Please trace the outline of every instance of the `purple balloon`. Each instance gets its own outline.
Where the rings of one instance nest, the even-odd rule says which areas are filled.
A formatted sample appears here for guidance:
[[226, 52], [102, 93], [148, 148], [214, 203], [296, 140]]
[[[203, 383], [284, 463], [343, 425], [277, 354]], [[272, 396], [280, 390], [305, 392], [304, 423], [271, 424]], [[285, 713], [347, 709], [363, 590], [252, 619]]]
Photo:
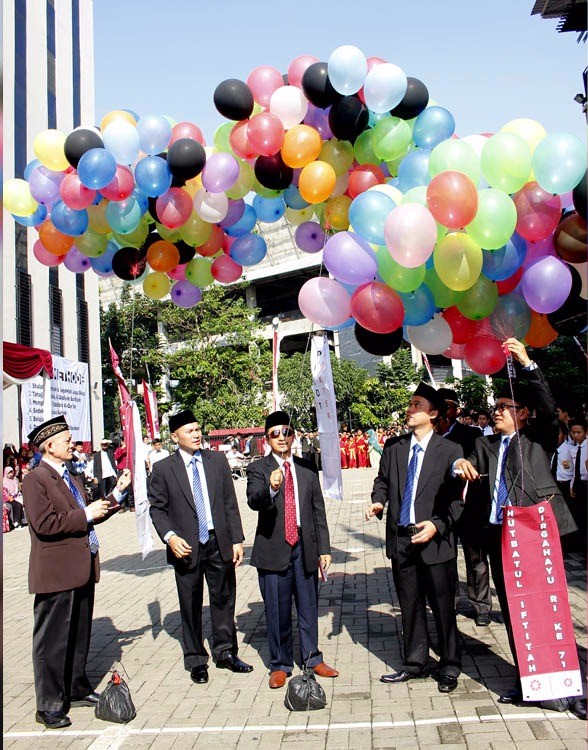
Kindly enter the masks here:
[[327, 140], [333, 137], [333, 135], [329, 125], [329, 114], [330, 108], [322, 109], [310, 103], [308, 105], [307, 113], [304, 119], [304, 123], [316, 129], [323, 140]]
[[325, 233], [318, 222], [309, 221], [300, 224], [295, 231], [295, 241], [298, 247], [303, 251], [307, 253], [315, 253], [323, 249], [325, 245], [326, 237]]
[[374, 280], [377, 274], [377, 265], [376, 254], [368, 242], [358, 235], [352, 232], [342, 231], [332, 236], [325, 244], [323, 256], [323, 262], [328, 271], [339, 281], [346, 284], [352, 284], [359, 285]]
[[572, 284], [572, 276], [568, 266], [557, 258], [550, 256], [546, 256], [537, 261], [524, 272], [521, 283], [522, 293], [529, 307], [539, 313], [547, 314], [555, 311], [561, 307], [569, 296]]
[[70, 271], [74, 273], [83, 273], [90, 269], [91, 265], [89, 257], [81, 253], [74, 245], [67, 254], [64, 260], [64, 266]]
[[218, 152], [208, 158], [201, 174], [201, 179], [203, 187], [208, 191], [212, 193], [221, 193], [231, 188], [239, 177], [239, 166], [235, 158], [230, 154], [226, 152]]
[[201, 300], [202, 292], [200, 288], [192, 284], [186, 280], [180, 280], [175, 283], [171, 290], [170, 295], [173, 302], [178, 306], [184, 308], [190, 308], [196, 305]]
[[223, 220], [219, 222], [219, 226], [224, 229], [233, 225], [242, 217], [245, 210], [245, 203], [243, 199], [241, 199], [228, 201], [228, 210], [226, 215]]
[[28, 182], [31, 194], [37, 202], [50, 206], [57, 200], [60, 199], [60, 186], [65, 176], [65, 172], [58, 172], [51, 170], [41, 165], [31, 171]]
[[552, 234], [545, 238], [535, 242], [527, 241], [527, 252], [523, 264], [524, 268], [528, 268], [538, 260], [546, 256], [556, 256], [556, 251], [553, 240], [554, 235]]

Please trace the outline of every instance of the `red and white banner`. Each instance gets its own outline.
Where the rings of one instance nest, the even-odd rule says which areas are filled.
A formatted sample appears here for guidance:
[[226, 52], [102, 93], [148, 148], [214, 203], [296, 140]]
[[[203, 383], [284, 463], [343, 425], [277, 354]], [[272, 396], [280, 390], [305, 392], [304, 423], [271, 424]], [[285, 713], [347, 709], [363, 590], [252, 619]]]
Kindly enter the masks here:
[[146, 424], [148, 437], [152, 441], [156, 438], [160, 438], [160, 428], [158, 415], [157, 400], [156, 394], [147, 383], [144, 379], [142, 382], [144, 404], [146, 415]]
[[121, 404], [127, 403], [131, 397], [121, 370], [118, 356], [109, 339], [109, 345], [112, 368], [117, 379]]
[[276, 326], [274, 326], [272, 348], [273, 353], [272, 374], [272, 411], [278, 411], [280, 402], [278, 380], [278, 368], [280, 357], [280, 347], [281, 337]]
[[422, 352], [422, 358], [433, 387], [437, 389], [437, 384], [436, 384], [430, 364], [427, 356], [426, 353]]
[[503, 570], [524, 701], [536, 701], [582, 695], [582, 684], [572, 620], [569, 605], [566, 579], [557, 524], [550, 504], [546, 502], [528, 507], [505, 507], [502, 543]]

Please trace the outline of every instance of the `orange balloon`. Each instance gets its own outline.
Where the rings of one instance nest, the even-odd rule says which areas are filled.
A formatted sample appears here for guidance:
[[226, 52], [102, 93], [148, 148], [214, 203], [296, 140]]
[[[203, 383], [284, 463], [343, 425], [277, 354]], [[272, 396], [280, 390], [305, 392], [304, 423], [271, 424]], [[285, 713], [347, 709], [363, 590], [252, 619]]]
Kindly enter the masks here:
[[335, 186], [336, 180], [336, 175], [335, 171], [331, 165], [322, 161], [314, 161], [303, 167], [299, 177], [299, 190], [300, 194], [304, 200], [311, 204], [316, 204], [321, 203], [329, 198]]
[[478, 207], [478, 192], [472, 180], [463, 173], [455, 171], [444, 171], [432, 178], [426, 190], [427, 207], [437, 222], [450, 229], [459, 229], [468, 225], [475, 218]]
[[149, 248], [147, 254], [147, 261], [154, 271], [165, 272], [172, 270], [178, 265], [180, 257], [180, 253], [174, 244], [165, 240], [160, 240], [153, 243]]
[[64, 234], [57, 230], [50, 219], [46, 219], [39, 227], [39, 237], [44, 248], [51, 253], [58, 256], [67, 254], [74, 242], [74, 238]]
[[545, 347], [554, 341], [559, 334], [554, 330], [549, 322], [547, 315], [531, 310], [531, 322], [528, 330], [524, 337], [524, 341], [525, 345], [537, 348]]
[[133, 116], [128, 112], [124, 110], [113, 110], [105, 115], [101, 122], [100, 128], [103, 133], [108, 124], [116, 120], [124, 120], [135, 126], [137, 125], [137, 122]]
[[89, 228], [97, 234], [109, 234], [112, 230], [106, 217], [106, 209], [109, 205], [109, 201], [105, 199], [98, 204], [88, 206], [86, 210], [87, 210], [89, 218]]
[[325, 204], [324, 215], [324, 225], [326, 229], [332, 229], [340, 231], [348, 230], [349, 224], [349, 218], [348, 213], [351, 202], [351, 198], [346, 195], [341, 195], [335, 197], [329, 198]]
[[322, 146], [322, 138], [316, 129], [308, 125], [300, 124], [295, 126], [286, 132], [281, 150], [282, 158], [285, 164], [294, 168], [301, 168], [313, 161], [319, 156]]

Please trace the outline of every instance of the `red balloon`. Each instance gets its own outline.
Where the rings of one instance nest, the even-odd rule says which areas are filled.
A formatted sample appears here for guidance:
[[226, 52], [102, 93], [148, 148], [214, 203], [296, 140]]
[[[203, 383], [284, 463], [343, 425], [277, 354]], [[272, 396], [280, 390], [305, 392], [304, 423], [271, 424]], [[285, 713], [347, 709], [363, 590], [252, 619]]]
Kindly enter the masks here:
[[496, 284], [498, 291], [499, 295], [504, 295], [509, 293], [515, 289], [518, 285], [521, 279], [525, 269], [521, 267], [511, 276], [501, 281], [497, 281]]
[[447, 228], [454, 229], [463, 228], [473, 220], [476, 215], [478, 207], [478, 193], [475, 185], [471, 179], [461, 172], [453, 171], [445, 171], [433, 177], [428, 186], [426, 195], [428, 207], [435, 220]]
[[484, 375], [490, 375], [495, 373], [502, 369], [506, 363], [506, 359], [501, 343], [497, 338], [489, 336], [477, 336], [465, 345], [464, 359], [468, 365], [474, 372]]
[[211, 275], [219, 282], [229, 284], [235, 282], [241, 277], [243, 270], [242, 266], [238, 264], [228, 255], [223, 254], [215, 258], [211, 266]]
[[524, 238], [533, 242], [546, 238], [555, 230], [559, 223], [561, 216], [561, 200], [559, 196], [547, 192], [536, 182], [528, 182], [524, 187], [512, 196], [517, 212], [516, 232]]
[[132, 171], [127, 167], [123, 165], [117, 165], [115, 176], [111, 182], [105, 187], [100, 189], [100, 194], [105, 198], [111, 201], [120, 201], [124, 200], [130, 196], [134, 189], [135, 185], [134, 177]]
[[548, 345], [554, 341], [557, 337], [558, 333], [551, 325], [549, 321], [548, 316], [531, 310], [531, 322], [528, 330], [524, 337], [524, 342], [526, 346], [540, 348]]
[[205, 257], [209, 257], [213, 256], [222, 250], [225, 234], [222, 228], [217, 225], [213, 225], [211, 233], [206, 242], [196, 248], [197, 255], [198, 254]]
[[361, 193], [376, 185], [385, 183], [386, 179], [382, 170], [377, 166], [369, 164], [365, 164], [357, 167], [349, 173], [347, 192], [352, 199]]
[[443, 352], [443, 356], [452, 359], [463, 359], [465, 352], [465, 344], [460, 344], [452, 343], [448, 349]]
[[397, 293], [385, 284], [378, 282], [368, 282], [355, 290], [351, 298], [351, 313], [358, 323], [364, 328], [374, 333], [391, 333], [401, 326], [404, 316], [404, 307], [401, 299]]
[[259, 154], [249, 141], [247, 131], [249, 121], [248, 119], [237, 122], [233, 127], [229, 136], [230, 145], [236, 155], [242, 159], [251, 159], [256, 157]]
[[459, 311], [457, 307], [453, 306], [443, 310], [442, 315], [450, 326], [452, 331], [454, 344], [466, 344], [479, 330], [479, 325], [477, 321], [467, 318]]
[[264, 156], [270, 156], [276, 154], [281, 148], [283, 144], [285, 135], [284, 127], [280, 119], [269, 112], [262, 112], [250, 118], [247, 127], [247, 137], [250, 144], [257, 152], [257, 154]]
[[189, 138], [198, 142], [204, 146], [205, 144], [205, 140], [200, 128], [194, 124], [189, 122], [180, 122], [173, 126], [172, 131], [172, 135], [168, 147], [172, 145], [175, 141], [186, 138]]

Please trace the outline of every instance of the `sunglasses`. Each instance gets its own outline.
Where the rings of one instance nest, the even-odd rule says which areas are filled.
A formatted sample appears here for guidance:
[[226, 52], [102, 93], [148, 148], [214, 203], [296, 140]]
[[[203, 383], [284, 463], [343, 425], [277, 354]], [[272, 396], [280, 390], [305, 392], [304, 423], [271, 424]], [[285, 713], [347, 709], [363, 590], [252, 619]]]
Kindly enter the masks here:
[[286, 426], [282, 427], [277, 427], [268, 431], [268, 437], [275, 439], [280, 437], [280, 435], [286, 437], [290, 437], [294, 435], [294, 431], [292, 427]]
[[506, 409], [510, 409], [519, 410], [524, 407], [522, 407], [514, 404], [508, 404], [500, 403], [495, 405], [493, 409], [492, 408], [493, 413], [506, 411]]

